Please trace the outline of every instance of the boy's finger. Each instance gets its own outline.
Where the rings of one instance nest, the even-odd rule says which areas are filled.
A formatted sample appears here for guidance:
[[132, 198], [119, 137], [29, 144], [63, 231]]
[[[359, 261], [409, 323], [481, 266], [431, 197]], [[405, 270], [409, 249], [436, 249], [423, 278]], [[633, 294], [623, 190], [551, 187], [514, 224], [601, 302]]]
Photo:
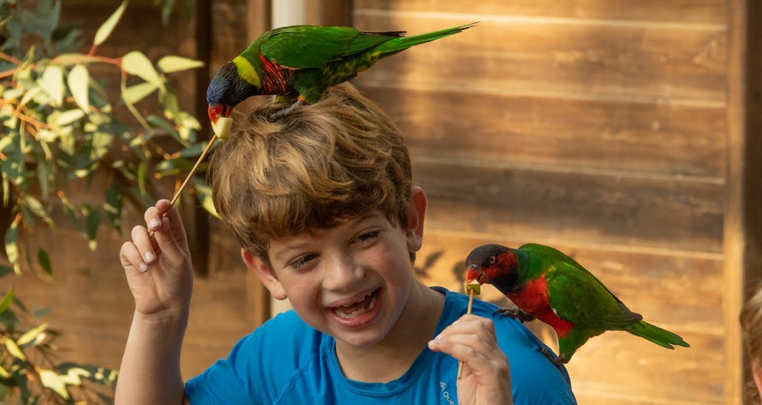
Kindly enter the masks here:
[[170, 220], [167, 218], [162, 218], [162, 225], [159, 230], [155, 232], [154, 237], [162, 253], [161, 258], [169, 265], [175, 268], [179, 268], [185, 259], [185, 255], [178, 242], [175, 238], [174, 231], [169, 227]]
[[125, 270], [132, 269], [136, 269], [142, 272], [148, 271], [148, 266], [143, 260], [137, 248], [133, 243], [128, 241], [123, 244], [120, 250], [120, 260]]
[[150, 264], [154, 262], [157, 256], [152, 243], [147, 228], [140, 226], [135, 226], [133, 229], [131, 234], [133, 243], [146, 264]]
[[149, 207], [144, 214], [144, 218], [147, 228], [150, 232], [154, 232], [158, 230], [161, 226], [161, 219], [162, 215], [160, 211], [155, 207]]

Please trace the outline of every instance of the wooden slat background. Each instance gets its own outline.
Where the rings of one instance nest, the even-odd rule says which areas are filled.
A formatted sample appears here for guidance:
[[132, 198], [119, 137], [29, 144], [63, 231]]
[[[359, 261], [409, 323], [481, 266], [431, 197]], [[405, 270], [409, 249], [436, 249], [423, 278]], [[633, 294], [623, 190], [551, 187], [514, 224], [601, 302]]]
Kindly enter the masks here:
[[[760, 102], [753, 97], [762, 86], [746, 89], [746, 71], [758, 67], [762, 43], [745, 24], [762, 18], [759, 6], [749, 7], [746, 0], [639, 0], [627, 2], [600, 0], [327, 0], [307, 3], [309, 23], [351, 24], [366, 30], [406, 30], [413, 34], [478, 21], [477, 27], [455, 36], [413, 48], [378, 64], [354, 82], [385, 109], [405, 132], [413, 156], [415, 182], [423, 186], [430, 199], [421, 262], [434, 261], [420, 276], [428, 283], [460, 290], [464, 259], [471, 249], [487, 242], [516, 246], [528, 242], [546, 243], [567, 252], [592, 271], [631, 308], [651, 322], [683, 335], [693, 348], [669, 351], [623, 332], [605, 333], [580, 349], [568, 367], [579, 404], [698, 405], [740, 403], [741, 354], [736, 316], [748, 280], [758, 273], [759, 249], [745, 243], [762, 240], [762, 225], [755, 210], [762, 198], [755, 186], [762, 152], [749, 138], [762, 124], [747, 108]], [[103, 227], [95, 254], [69, 229], [25, 235], [31, 253], [39, 246], [53, 247], [54, 283], [40, 281], [27, 271], [22, 279], [3, 278], [0, 291], [11, 281], [28, 303], [57, 307], [47, 320], [65, 332], [61, 345], [70, 349], [65, 358], [118, 368], [134, 306], [116, 253], [143, 213], [129, 208], [123, 217], [124, 236]], [[266, 293], [240, 262], [236, 240], [216, 221], [209, 221], [207, 268], [195, 281], [192, 312], [182, 358], [182, 373], [189, 378], [226, 354], [237, 339], [261, 323], [269, 310]], [[117, 57], [136, 47], [155, 60], [169, 53], [206, 58], [213, 73], [270, 24], [268, 0], [205, 0], [197, 2], [213, 11], [206, 22], [201, 15], [163, 27], [152, 0], [132, 0], [120, 27], [98, 53]], [[63, 5], [64, 19], [84, 20], [85, 38], [89, 38], [121, 1], [67, 0]], [[73, 181], [71, 194], [83, 201], [96, 201], [106, 182], [100, 177], [89, 192], [83, 184]], [[198, 108], [205, 89], [197, 83], [183, 90], [183, 108]], [[554, 332], [536, 321], [528, 327], [555, 348]], [[203, 231], [205, 224], [198, 211], [185, 209], [193, 230]], [[486, 286], [482, 299], [509, 305], [495, 290]]]
[[[579, 404], [726, 404], [726, 367], [738, 367], [737, 359], [725, 358], [726, 323], [723, 308], [723, 233], [727, 122], [727, 8], [724, 0], [614, 2], [597, 0], [535, 1], [487, 0], [478, 2], [453, 0], [355, 0], [353, 25], [365, 30], [407, 30], [411, 35], [479, 20], [477, 27], [445, 39], [416, 47], [379, 63], [355, 82], [390, 114], [406, 133], [413, 157], [415, 180], [430, 196], [423, 256], [442, 253], [424, 277], [430, 283], [460, 289], [464, 258], [471, 249], [487, 242], [515, 246], [528, 242], [546, 243], [567, 252], [592, 271], [632, 309], [649, 321], [682, 335], [693, 348], [669, 351], [623, 332], [608, 333], [590, 340], [576, 355], [568, 367]], [[549, 328], [532, 324], [532, 330], [555, 348], [555, 336]], [[493, 288], [482, 298], [509, 305]]]

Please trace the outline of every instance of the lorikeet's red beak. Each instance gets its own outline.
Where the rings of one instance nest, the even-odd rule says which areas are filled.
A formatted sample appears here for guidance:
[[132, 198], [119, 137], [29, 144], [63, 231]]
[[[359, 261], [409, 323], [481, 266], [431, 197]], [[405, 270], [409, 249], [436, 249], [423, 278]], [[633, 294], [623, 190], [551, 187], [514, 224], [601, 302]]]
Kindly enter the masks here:
[[484, 276], [482, 272], [477, 269], [479, 268], [475, 265], [472, 265], [467, 268], [465, 280], [467, 283], [476, 280], [481, 284], [484, 284]]
[[217, 124], [217, 119], [221, 116], [228, 117], [232, 114], [233, 108], [221, 105], [212, 105], [210, 104], [208, 108], [208, 115], [210, 120], [213, 124]]

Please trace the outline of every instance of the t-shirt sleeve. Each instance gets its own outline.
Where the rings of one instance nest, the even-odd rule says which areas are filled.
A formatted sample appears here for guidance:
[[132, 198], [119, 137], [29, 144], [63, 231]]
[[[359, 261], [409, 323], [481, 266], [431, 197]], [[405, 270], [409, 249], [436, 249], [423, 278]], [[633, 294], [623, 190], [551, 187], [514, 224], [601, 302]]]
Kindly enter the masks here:
[[251, 344], [252, 334], [240, 340], [234, 347], [226, 359], [218, 360], [201, 374], [188, 380], [185, 385], [186, 395], [190, 405], [246, 405], [259, 404], [260, 402], [250, 396], [247, 382], [246, 371], [240, 369], [239, 364], [241, 357], [248, 356], [246, 348]]
[[[565, 367], [559, 369], [554, 365], [538, 350], [541, 346], [550, 351], [535, 335], [519, 322], [511, 319], [495, 320], [497, 330], [498, 343], [509, 358], [514, 400], [515, 405], [545, 404], [554, 405], [576, 405], [577, 403], [572, 391], [570, 379]], [[512, 339], [506, 339], [509, 335]]]

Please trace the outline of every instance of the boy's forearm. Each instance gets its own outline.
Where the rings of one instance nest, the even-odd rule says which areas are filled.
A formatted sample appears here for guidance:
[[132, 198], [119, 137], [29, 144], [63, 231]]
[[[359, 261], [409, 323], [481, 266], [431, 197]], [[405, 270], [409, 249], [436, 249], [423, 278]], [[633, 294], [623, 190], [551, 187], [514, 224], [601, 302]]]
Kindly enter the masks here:
[[135, 313], [129, 334], [119, 374], [116, 391], [115, 405], [130, 405], [134, 404], [147, 405], [182, 405], [184, 396], [184, 384], [180, 371], [180, 352], [188, 318], [187, 313], [177, 319], [161, 320], [149, 320]]

